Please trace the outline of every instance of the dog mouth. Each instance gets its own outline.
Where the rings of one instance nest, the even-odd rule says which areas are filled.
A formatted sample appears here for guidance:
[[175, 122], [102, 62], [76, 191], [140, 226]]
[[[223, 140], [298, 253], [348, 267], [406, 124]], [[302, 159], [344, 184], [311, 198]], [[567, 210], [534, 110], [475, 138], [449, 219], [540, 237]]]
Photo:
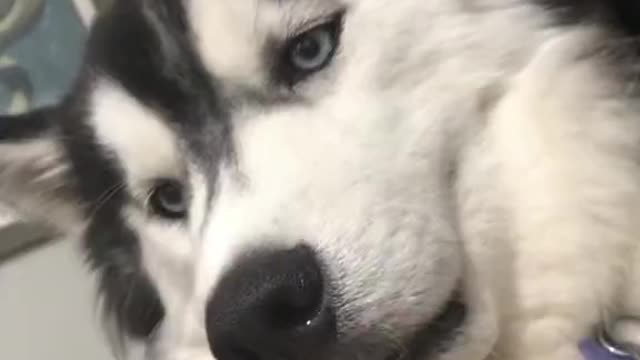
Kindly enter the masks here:
[[468, 310], [461, 293], [456, 291], [437, 316], [428, 322], [421, 328], [416, 331], [409, 339], [403, 350], [393, 353], [384, 360], [407, 360], [430, 359], [434, 358], [437, 354], [445, 352], [454, 345], [456, 340], [461, 333], [461, 329], [464, 325], [468, 314]]

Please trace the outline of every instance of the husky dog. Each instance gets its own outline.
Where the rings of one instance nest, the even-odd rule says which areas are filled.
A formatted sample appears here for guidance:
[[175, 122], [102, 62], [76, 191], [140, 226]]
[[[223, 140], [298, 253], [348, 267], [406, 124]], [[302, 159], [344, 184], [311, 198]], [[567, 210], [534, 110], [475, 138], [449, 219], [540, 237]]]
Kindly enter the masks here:
[[89, 265], [97, 274], [106, 323], [116, 329], [123, 348], [142, 342], [148, 360], [485, 360], [581, 360], [578, 344], [595, 330], [619, 316], [640, 316], [640, 91], [640, 48], [632, 39], [640, 30], [640, 7], [636, 1], [537, 0], [121, 0], [93, 26], [83, 67], [72, 90], [59, 104], [0, 120], [0, 198], [34, 219], [46, 222], [65, 235], [83, 239]]

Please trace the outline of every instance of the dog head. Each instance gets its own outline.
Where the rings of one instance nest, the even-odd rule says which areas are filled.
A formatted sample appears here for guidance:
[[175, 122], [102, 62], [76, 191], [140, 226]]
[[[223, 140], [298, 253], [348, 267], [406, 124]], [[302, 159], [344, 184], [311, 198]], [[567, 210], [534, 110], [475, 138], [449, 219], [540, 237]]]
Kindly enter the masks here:
[[526, 58], [528, 45], [535, 42], [538, 8], [526, 2], [506, 6], [507, 1], [247, 0], [117, 1], [112, 10], [97, 21], [89, 39], [85, 65], [72, 92], [59, 105], [0, 121], [0, 194], [4, 200], [62, 230], [83, 237], [89, 263], [97, 273], [107, 317], [124, 337], [143, 341], [150, 359], [353, 359], [431, 359], [452, 349], [469, 329], [470, 317], [479, 305], [470, 292], [459, 207], [461, 162], [483, 120], [487, 89], [501, 81]]

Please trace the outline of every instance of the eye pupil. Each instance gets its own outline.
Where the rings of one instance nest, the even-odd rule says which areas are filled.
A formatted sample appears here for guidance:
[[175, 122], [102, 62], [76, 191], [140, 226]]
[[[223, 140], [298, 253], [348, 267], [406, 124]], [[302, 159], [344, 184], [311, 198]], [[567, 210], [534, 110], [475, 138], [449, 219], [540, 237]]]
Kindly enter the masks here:
[[186, 217], [188, 204], [183, 186], [179, 182], [171, 180], [165, 180], [158, 183], [152, 191], [149, 200], [151, 209], [156, 213], [161, 216], [172, 219], [178, 219]]

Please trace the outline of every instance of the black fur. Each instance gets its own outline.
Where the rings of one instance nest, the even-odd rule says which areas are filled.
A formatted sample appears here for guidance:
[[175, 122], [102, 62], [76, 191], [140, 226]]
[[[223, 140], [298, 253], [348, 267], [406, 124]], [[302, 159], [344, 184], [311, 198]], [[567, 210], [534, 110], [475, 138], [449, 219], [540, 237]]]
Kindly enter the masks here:
[[157, 325], [162, 321], [164, 314], [164, 309], [156, 290], [142, 268], [139, 240], [134, 231], [126, 226], [120, 214], [114, 206], [107, 206], [98, 212], [95, 219], [91, 224], [86, 233], [87, 240], [86, 247], [90, 264], [99, 274], [99, 290], [102, 295], [103, 308], [109, 320], [113, 321], [119, 331], [138, 339], [146, 339], [152, 335]]
[[98, 289], [102, 296], [102, 302], [105, 313], [120, 331], [135, 338], [146, 338], [163, 318], [163, 307], [155, 290], [143, 270], [138, 236], [126, 224], [121, 213], [130, 196], [124, 181], [124, 175], [117, 162], [98, 144], [91, 128], [83, 122], [87, 115], [84, 95], [86, 89], [80, 87], [61, 107], [63, 116], [56, 119], [59, 127], [68, 160], [71, 165], [71, 180], [80, 203], [85, 205], [84, 210], [89, 222], [84, 238], [87, 260], [92, 269], [98, 273], [99, 277]]
[[54, 110], [54, 108], [43, 108], [30, 113], [15, 115], [9, 116], [11, 115], [0, 116], [0, 141], [16, 141], [27, 140], [39, 137], [52, 129], [52, 119], [51, 114]]
[[100, 274], [99, 289], [102, 295], [105, 311], [118, 327], [128, 335], [142, 339], [149, 337], [164, 315], [164, 310], [156, 290], [142, 267], [139, 238], [123, 219], [122, 210], [130, 197], [122, 172], [117, 163], [96, 141], [90, 128], [82, 122], [86, 117], [86, 101], [82, 97], [100, 79], [107, 78], [121, 86], [137, 99], [158, 113], [176, 131], [183, 134], [187, 147], [212, 172], [227, 151], [224, 140], [230, 130], [218, 95], [213, 86], [214, 82], [197, 58], [191, 46], [190, 35], [185, 25], [184, 11], [180, 2], [135, 1], [118, 1], [111, 10], [96, 21], [89, 38], [83, 75], [63, 108], [68, 115], [62, 122], [65, 144], [76, 179], [83, 179], [76, 184], [91, 220], [85, 236], [88, 263]]
[[87, 123], [89, 106], [87, 97], [102, 78], [113, 81], [160, 115], [185, 140], [184, 144], [194, 159], [204, 167], [213, 183], [218, 163], [231, 154], [227, 140], [231, 131], [223, 100], [216, 90], [216, 82], [200, 62], [193, 48], [181, 1], [130, 0], [116, 2], [113, 7], [96, 21], [89, 37], [83, 68], [70, 94], [58, 105], [23, 115], [2, 118], [0, 122], [0, 141], [19, 141], [39, 138], [50, 132], [61, 141], [71, 167], [67, 180], [82, 207], [89, 224], [84, 237], [88, 264], [99, 274], [99, 288], [106, 314], [124, 334], [143, 339], [149, 337], [164, 315], [164, 310], [156, 290], [143, 269], [138, 235], [126, 223], [121, 210], [132, 199], [123, 172], [114, 156], [98, 143], [92, 129]]
[[96, 77], [105, 76], [114, 79], [139, 100], [162, 114], [165, 120], [188, 141], [188, 146], [202, 160], [202, 165], [217, 164], [222, 157], [229, 154], [229, 144], [225, 142], [231, 130], [224, 99], [217, 89], [217, 81], [205, 68], [193, 48], [192, 35], [186, 26], [185, 13], [180, 2], [136, 1], [123, 1], [116, 4], [111, 12], [99, 19], [95, 25], [89, 40], [87, 61]]
[[640, 35], [640, 1], [634, 0], [534, 0], [541, 5], [556, 12], [561, 23], [570, 24], [596, 22], [603, 23], [627, 36], [635, 36]]
[[111, 10], [97, 20], [89, 37], [84, 70], [75, 90], [64, 105], [67, 116], [62, 122], [65, 143], [72, 165], [78, 188], [91, 220], [85, 236], [88, 262], [100, 275], [99, 289], [102, 294], [105, 311], [126, 334], [139, 338], [149, 337], [164, 315], [164, 310], [156, 290], [143, 270], [138, 236], [126, 224], [121, 213], [130, 196], [124, 182], [122, 170], [109, 154], [97, 143], [89, 127], [82, 122], [86, 117], [86, 104], [82, 96], [90, 91], [96, 80], [107, 78], [121, 86], [137, 99], [158, 113], [186, 142], [186, 146], [214, 180], [218, 162], [229, 154], [228, 134], [231, 130], [221, 98], [215, 87], [216, 82], [200, 62], [193, 48], [181, 1], [118, 1]]

